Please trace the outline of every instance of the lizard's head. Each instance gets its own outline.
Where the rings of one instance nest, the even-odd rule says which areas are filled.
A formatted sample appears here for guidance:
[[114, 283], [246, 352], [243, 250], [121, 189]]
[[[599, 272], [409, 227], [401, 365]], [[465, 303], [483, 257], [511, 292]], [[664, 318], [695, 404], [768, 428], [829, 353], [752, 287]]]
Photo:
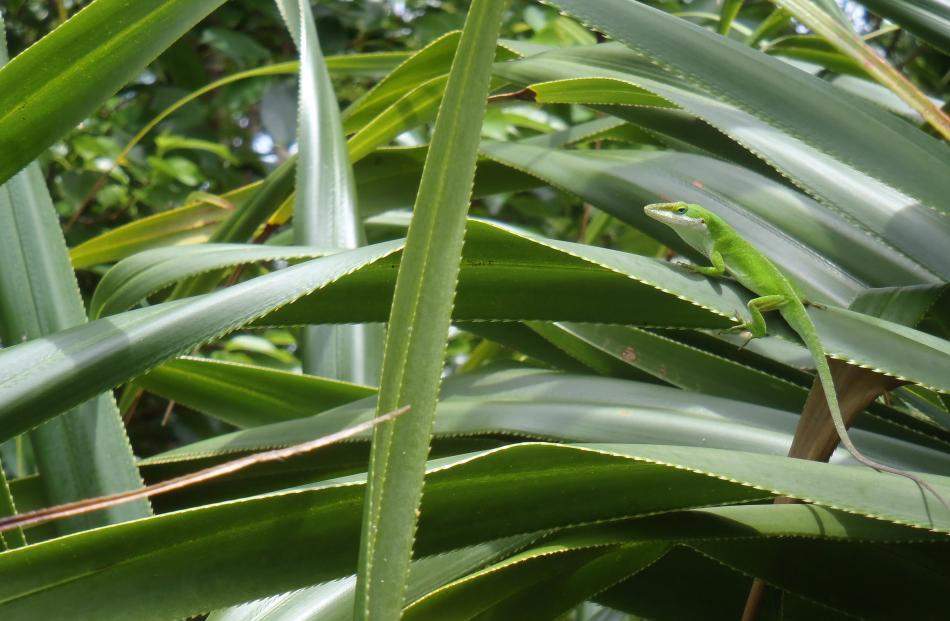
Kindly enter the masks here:
[[699, 229], [703, 230], [707, 228], [710, 213], [699, 205], [682, 202], [674, 202], [670, 203], [656, 203], [645, 206], [644, 211], [647, 216], [675, 228]]

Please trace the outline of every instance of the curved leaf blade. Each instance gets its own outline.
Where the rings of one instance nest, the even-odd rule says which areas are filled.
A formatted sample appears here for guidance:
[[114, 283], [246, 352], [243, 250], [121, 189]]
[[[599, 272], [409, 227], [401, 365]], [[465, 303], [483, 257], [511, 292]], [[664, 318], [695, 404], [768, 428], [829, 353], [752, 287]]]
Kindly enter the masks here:
[[36, 339], [0, 351], [0, 437], [8, 438], [37, 425], [67, 408], [134, 376], [205, 341], [237, 328], [274, 309], [333, 281], [362, 266], [385, 257], [400, 248], [401, 242], [390, 242], [334, 255], [285, 269], [208, 295], [162, 304], [100, 320], [41, 339]]
[[0, 144], [4, 145], [0, 158], [0, 182], [5, 181], [37, 156], [63, 134], [87, 116], [190, 28], [221, 4], [224, 0], [96, 0], [61, 26], [19, 55], [0, 70]]
[[[786, 508], [764, 516], [784, 514], [787, 518], [760, 520], [784, 526], [777, 536], [800, 535], [834, 540], [865, 525], [879, 538], [909, 541], [946, 541], [946, 536], [888, 523], [895, 517], [927, 528], [931, 524], [922, 500], [903, 493], [906, 481], [860, 469], [727, 451], [626, 445], [609, 450], [537, 444], [525, 444], [430, 464], [419, 534], [419, 556], [511, 535], [711, 504], [744, 502], [769, 496], [750, 486], [775, 487], [778, 493], [797, 491], [857, 513], [878, 515], [873, 521], [805, 507]], [[346, 575], [353, 571], [362, 483], [345, 482], [207, 507], [100, 529], [0, 554], [0, 571], [9, 578], [0, 585], [0, 612], [13, 619], [26, 612], [56, 618], [63, 610], [74, 616], [127, 614], [142, 619], [179, 618], [215, 607]], [[741, 520], [732, 527], [714, 514], [706, 527], [731, 539], [745, 528]], [[173, 599], [162, 590], [145, 588], [159, 578], [163, 584], [193, 585], [200, 578], [203, 589], [181, 588]], [[950, 529], [950, 516], [933, 516], [940, 530]], [[894, 516], [894, 498], [913, 499]], [[668, 519], [652, 522], [669, 539]], [[273, 539], [278, 533], [283, 546], [275, 551]], [[256, 559], [252, 567], [241, 560]], [[686, 537], [698, 534], [690, 527]], [[124, 546], [113, 545], [121, 537]]]
[[[786, 456], [797, 421], [797, 412], [768, 408], [736, 400], [720, 398], [630, 381], [521, 370], [480, 375], [445, 383], [446, 396], [439, 403], [433, 433], [440, 438], [509, 436], [516, 440], [528, 438], [551, 441], [597, 443], [601, 442], [648, 443], [717, 448]], [[370, 399], [307, 418], [265, 425], [200, 441], [143, 460], [144, 466], [200, 461], [204, 459], [297, 444], [311, 438], [331, 434], [368, 419], [374, 402]], [[950, 458], [943, 452], [863, 430], [854, 431], [857, 443], [875, 457], [910, 469], [937, 473], [946, 472]], [[846, 451], [839, 450], [833, 457], [833, 463], [853, 463]], [[364, 434], [356, 440], [365, 442], [369, 434]], [[190, 394], [179, 388], [175, 394]]]
[[[315, 23], [309, 2], [302, 0], [278, 0], [278, 5], [299, 52], [300, 62], [297, 134], [299, 149], [294, 210], [294, 237], [297, 244], [333, 248], [357, 248], [366, 241], [357, 209], [354, 180], [334, 89], [321, 51]], [[381, 336], [378, 326], [307, 326], [301, 331], [299, 353], [304, 372], [350, 381], [376, 384], [379, 373], [378, 352]]]
[[226, 204], [239, 207], [261, 186], [259, 181], [219, 197], [226, 203], [193, 202], [177, 208], [137, 220], [105, 232], [72, 248], [70, 252], [70, 259], [75, 269], [87, 268], [98, 264], [114, 262], [148, 249], [170, 245], [201, 243], [207, 240], [223, 221], [227, 220], [230, 210], [221, 205]]
[[940, 0], [860, 0], [864, 5], [880, 16], [885, 17], [903, 26], [908, 30], [927, 41], [945, 53], [950, 54], [950, 14], [945, 3]]
[[[950, 261], [939, 250], [950, 231], [950, 221], [940, 215], [946, 210], [946, 196], [937, 188], [942, 162], [950, 158], [950, 148], [919, 131], [909, 131], [906, 122], [871, 103], [851, 95], [782, 62], [643, 5], [622, 0], [610, 0], [596, 5], [596, 24], [648, 56], [610, 44], [560, 50], [496, 66], [496, 74], [521, 84], [575, 77], [611, 77], [628, 80], [670, 100], [718, 128], [827, 205], [840, 210], [935, 274], [950, 275]], [[878, 147], [883, 142], [894, 148], [883, 158]], [[689, 52], [675, 43], [682, 38], [690, 41]], [[577, 4], [576, 0], [557, 0], [561, 7]], [[902, 160], [906, 166], [891, 166], [895, 158]], [[610, 19], [611, 11], [626, 19]], [[663, 70], [647, 59], [659, 60]]]
[[469, 10], [441, 102], [415, 204], [395, 288], [384, 353], [377, 413], [381, 416], [391, 404], [411, 404], [412, 410], [402, 420], [380, 425], [374, 430], [362, 531], [354, 618], [384, 621], [400, 617], [412, 553], [425, 467], [461, 261], [467, 211], [473, 188], [480, 133], [502, 19], [508, 4], [507, 0], [474, 0]]
[[[680, 200], [702, 204], [719, 213], [777, 264], [783, 266], [814, 299], [827, 299], [846, 304], [861, 291], [867, 283], [926, 281], [927, 274], [836, 214], [830, 213], [818, 203], [791, 189], [738, 166], [705, 156], [672, 152], [611, 151], [603, 154], [591, 151], [569, 151], [515, 143], [489, 143], [482, 146], [482, 152], [490, 158], [536, 176], [582, 197], [598, 207], [668, 245], [690, 255], [693, 251], [654, 224], [643, 213], [641, 205], [658, 200]], [[569, 175], [560, 174], [566, 167], [573, 172]]]
[[[40, 337], [87, 322], [86, 313], [76, 279], [70, 264], [58, 217], [38, 163], [34, 162], [0, 186], [0, 299], [0, 342], [10, 344]], [[42, 482], [46, 496], [52, 503], [65, 503], [91, 497], [137, 489], [142, 483], [125, 430], [111, 394], [103, 393], [50, 421], [30, 434], [30, 443], [36, 463], [43, 474]], [[93, 516], [78, 517], [57, 525], [58, 532], [65, 533], [151, 515], [151, 508], [147, 501], [139, 501]], [[0, 15], [0, 67], [6, 62], [5, 23]], [[2, 480], [3, 493], [7, 493], [6, 482]]]
[[[921, 199], [932, 208], [946, 210], [946, 197], [939, 192], [938, 174], [950, 148], [922, 132], [908, 131], [907, 124], [868, 104], [848, 99], [853, 105], [842, 111], [842, 97], [832, 86], [738, 42], [727, 39], [643, 4], [621, 0], [606, 0], [593, 4], [578, 0], [551, 0], [552, 4], [577, 16], [665, 66], [686, 75], [689, 82], [699, 85], [716, 97], [791, 133], [798, 138], [896, 188]], [[914, 156], [902, 163], [877, 157], [879, 140]]]
[[114, 314], [129, 309], [150, 295], [194, 276], [237, 265], [263, 261], [299, 259], [310, 259], [331, 254], [335, 251], [305, 246], [300, 247], [282, 246], [276, 247], [245, 244], [202, 244], [183, 247], [163, 247], [144, 251], [121, 261], [105, 274], [96, 289], [90, 302], [89, 314], [93, 319]]
[[876, 80], [890, 89], [915, 110], [945, 139], [950, 140], [950, 118], [909, 80], [860, 38], [847, 23], [828, 14], [824, 9], [809, 1], [803, 0], [772, 0], [776, 5], [785, 9], [814, 31], [822, 36], [844, 54], [858, 63]]
[[157, 367], [135, 380], [137, 386], [240, 427], [251, 427], [309, 416], [375, 394], [375, 388], [326, 378], [296, 374], [262, 367], [190, 357], [182, 357]]

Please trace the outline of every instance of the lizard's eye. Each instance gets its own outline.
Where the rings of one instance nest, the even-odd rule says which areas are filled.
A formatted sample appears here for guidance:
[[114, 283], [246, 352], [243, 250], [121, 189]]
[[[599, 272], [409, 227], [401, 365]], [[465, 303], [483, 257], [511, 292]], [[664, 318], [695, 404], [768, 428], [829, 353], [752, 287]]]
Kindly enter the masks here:
[[676, 210], [678, 214], [684, 214], [687, 212], [687, 208], [685, 207], [681, 207]]

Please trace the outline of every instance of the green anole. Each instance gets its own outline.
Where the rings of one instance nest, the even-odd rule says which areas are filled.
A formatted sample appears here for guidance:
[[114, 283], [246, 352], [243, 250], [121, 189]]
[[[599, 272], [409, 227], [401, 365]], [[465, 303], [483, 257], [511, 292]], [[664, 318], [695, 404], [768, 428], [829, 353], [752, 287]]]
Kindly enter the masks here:
[[681, 202], [649, 204], [644, 209], [646, 215], [672, 228], [686, 243], [709, 259], [711, 266], [687, 264], [687, 268], [710, 277], [721, 277], [728, 273], [757, 296], [747, 303], [752, 319], [729, 330], [748, 330], [752, 339], [766, 335], [766, 325], [762, 312], [777, 310], [786, 322], [802, 339], [813, 358], [832, 420], [841, 443], [858, 462], [877, 470], [906, 477], [933, 494], [946, 508], [947, 504], [939, 493], [930, 485], [914, 474], [897, 468], [876, 462], [862, 454], [852, 443], [842, 416], [826, 354], [816, 329], [805, 308], [806, 301], [801, 293], [772, 262], [741, 236], [720, 217], [698, 205]]

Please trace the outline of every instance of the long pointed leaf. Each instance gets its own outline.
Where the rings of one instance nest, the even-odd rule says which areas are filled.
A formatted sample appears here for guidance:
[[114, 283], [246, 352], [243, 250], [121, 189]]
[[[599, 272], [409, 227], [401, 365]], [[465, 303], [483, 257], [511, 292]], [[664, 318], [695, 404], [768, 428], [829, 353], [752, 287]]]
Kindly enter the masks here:
[[[32, 163], [0, 188], [0, 290], [0, 339], [8, 345], [44, 336], [86, 322], [86, 315], [61, 231], [57, 214], [37, 163]], [[30, 437], [48, 499], [56, 504], [138, 488], [142, 484], [123, 425], [111, 393], [106, 392], [33, 430]], [[147, 516], [152, 512], [144, 499], [97, 515], [78, 518], [58, 524], [59, 532], [69, 532]], [[4, 25], [0, 17], [0, 66], [6, 59], [6, 47], [2, 32]]]
[[[302, 0], [278, 0], [278, 5], [300, 55], [298, 127], [299, 163], [297, 171], [296, 196], [294, 211], [294, 233], [296, 244], [330, 248], [356, 248], [365, 241], [357, 209], [352, 169], [349, 161], [336, 98], [322, 54], [309, 2]], [[300, 355], [304, 372], [354, 382], [375, 384], [379, 378], [378, 346], [382, 336], [378, 326], [306, 326], [301, 333]]]
[[888, 87], [917, 112], [945, 139], [950, 140], [950, 119], [923, 93], [858, 36], [851, 28], [829, 14], [822, 8], [809, 0], [773, 0], [774, 4], [789, 11], [799, 20], [827, 40], [838, 49], [859, 64], [880, 83]]
[[401, 247], [401, 242], [388, 242], [327, 257], [285, 269], [208, 295], [171, 302], [99, 320], [40, 339], [36, 339], [0, 351], [0, 437], [7, 438], [33, 427], [101, 391], [133, 377], [158, 363], [183, 353], [196, 345], [233, 330], [274, 309], [333, 281], [362, 266], [387, 256]]
[[[435, 435], [442, 438], [503, 435], [567, 442], [643, 442], [728, 449], [786, 455], [797, 423], [796, 411], [778, 410], [739, 401], [629, 381], [526, 370], [513, 370], [454, 378], [446, 383], [434, 425]], [[310, 438], [333, 433], [369, 418], [374, 404], [372, 398], [314, 416], [260, 426], [200, 441], [143, 460], [145, 466], [198, 461], [213, 457], [295, 444]], [[862, 430], [854, 430], [856, 442], [874, 456], [914, 470], [939, 473], [947, 470], [950, 459], [945, 453]], [[850, 463], [847, 451], [839, 450], [834, 456], [834, 463]], [[178, 385], [172, 394], [191, 394], [190, 387]], [[286, 397], [279, 400], [293, 409], [294, 399]], [[368, 433], [358, 439], [366, 441]]]
[[397, 280], [386, 343], [378, 407], [381, 415], [390, 403], [413, 404], [410, 416], [394, 424], [382, 424], [374, 435], [365, 508], [354, 618], [384, 621], [398, 618], [403, 602], [431, 429], [435, 410], [461, 254], [466, 215], [474, 179], [478, 142], [498, 35], [507, 0], [474, 0], [467, 16], [433, 134]]
[[6, 181], [137, 74], [153, 59], [199, 21], [221, 4], [224, 0], [96, 0], [54, 31], [16, 57], [0, 71], [0, 167], [0, 182]]
[[909, 31], [921, 37], [945, 53], [950, 54], [950, 12], [944, 0], [859, 0], [867, 7], [876, 14], [889, 19], [903, 26]]
[[[356, 575], [341, 580], [238, 606], [221, 613], [209, 615], [209, 621], [351, 621], [355, 594]], [[416, 599], [449, 582], [472, 572], [492, 561], [504, 556], [536, 539], [535, 535], [520, 535], [480, 544], [416, 560], [412, 562], [407, 593], [408, 599]]]
[[267, 246], [240, 244], [202, 244], [183, 248], [167, 247], [144, 251], [120, 262], [106, 273], [95, 290], [90, 305], [90, 318], [97, 318], [114, 314], [131, 308], [150, 295], [193, 276], [209, 272], [216, 273], [222, 268], [253, 262], [312, 258], [333, 254], [333, 251], [310, 247]]
[[[862, 469], [730, 451], [637, 445], [615, 446], [610, 449], [526, 444], [429, 464], [418, 554], [423, 556], [516, 534], [712, 505], [753, 501], [779, 493], [809, 498], [856, 515], [805, 507], [783, 507], [759, 517], [712, 513], [697, 524], [686, 515], [684, 532], [667, 514], [652, 522], [653, 537], [663, 539], [711, 536], [728, 542], [741, 535], [756, 536], [756, 523], [768, 539], [799, 535], [824, 540], [834, 547], [846, 533], [879, 541], [946, 542], [950, 515], [928, 514], [924, 499], [908, 481]], [[213, 608], [353, 573], [363, 485], [359, 481], [345, 480], [323, 486], [201, 508], [100, 529], [0, 554], [0, 612], [5, 618], [114, 617], [120, 614], [142, 620], [180, 618]], [[178, 596], [169, 598], [166, 589], [148, 588], [158, 581], [173, 589]], [[930, 477], [934, 484], [950, 489], [945, 477]], [[894, 523], [901, 520], [922, 528], [902, 528]], [[943, 533], [927, 532], [933, 525]]]
[[248, 427], [306, 416], [374, 394], [374, 388], [329, 379], [234, 363], [187, 357], [165, 363], [136, 380], [136, 385], [192, 408], [212, 415], [240, 427]]
[[[900, 250], [924, 263], [929, 269], [946, 276], [950, 271], [950, 262], [937, 252], [950, 227], [939, 215], [947, 210], [946, 196], [940, 185], [943, 164], [950, 155], [949, 147], [872, 104], [836, 90], [834, 86], [754, 50], [642, 4], [623, 0], [602, 0], [593, 4], [578, 0], [551, 0], [552, 4], [575, 15], [656, 62], [670, 75], [692, 85], [692, 92], [663, 92], [641, 80], [640, 85], [661, 94], [724, 130], [828, 204], [845, 211], [873, 231], [888, 238]], [[924, 221], [927, 225], [911, 233], [913, 221]], [[880, 144], [888, 144], [887, 157], [881, 157]], [[772, 140], [783, 135], [781, 150]], [[569, 49], [555, 55], [571, 54]]]

